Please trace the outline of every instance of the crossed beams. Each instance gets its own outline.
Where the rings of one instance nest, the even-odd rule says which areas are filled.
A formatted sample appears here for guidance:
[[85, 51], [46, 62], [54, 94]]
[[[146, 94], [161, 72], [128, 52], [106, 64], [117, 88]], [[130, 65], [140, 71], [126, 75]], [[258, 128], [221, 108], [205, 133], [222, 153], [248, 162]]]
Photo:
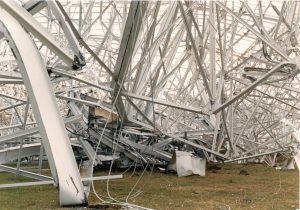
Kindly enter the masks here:
[[[141, 164], [149, 162], [163, 164], [167, 162], [172, 151], [176, 149], [186, 149], [200, 154], [209, 161], [234, 161], [251, 160], [265, 161], [268, 157], [282, 155], [291, 156], [291, 131], [279, 123], [281, 119], [287, 118], [296, 124], [299, 114], [299, 68], [299, 2], [218, 2], [144, 2], [140, 1], [126, 2], [113, 2], [91, 1], [86, 4], [71, 2], [67, 4], [55, 2], [50, 3], [29, 1], [22, 6], [10, 1], [2, 1], [0, 6], [15, 16], [17, 21], [32, 35], [32, 39], [46, 65], [45, 74], [51, 82], [49, 88], [54, 89], [51, 101], [57, 100], [64, 116], [83, 113], [82, 122], [72, 122], [69, 128], [69, 136], [76, 139], [84, 145], [90, 159], [96, 152], [93, 144], [99, 143], [100, 131], [104, 130], [103, 149], [117, 147], [118, 152], [123, 153], [131, 161], [136, 161]], [[30, 84], [24, 77], [20, 62], [20, 57], [15, 58], [10, 52], [9, 45], [0, 39], [0, 82], [6, 86], [1, 87], [3, 104], [0, 110], [5, 116], [9, 114], [12, 123], [3, 122], [0, 131], [9, 134], [2, 139], [14, 138], [10, 133], [13, 128], [26, 128], [21, 134], [37, 129], [29, 127], [35, 125], [35, 119], [46, 114], [38, 112], [28, 88]], [[95, 129], [88, 126], [89, 115], [85, 115], [87, 109], [100, 111], [102, 119]], [[22, 89], [25, 84], [28, 94], [19, 95], [10, 90]], [[103, 129], [103, 118], [112, 121], [109, 128]], [[27, 114], [25, 107], [28, 95], [31, 103]], [[34, 120], [29, 121], [23, 120], [25, 116]], [[115, 143], [114, 138], [120, 139], [119, 145]], [[42, 123], [36, 120], [40, 129]], [[136, 151], [146, 151], [142, 155]], [[125, 150], [128, 146], [133, 150]], [[56, 175], [53, 167], [54, 180]], [[75, 164], [70, 168], [76, 168]]]

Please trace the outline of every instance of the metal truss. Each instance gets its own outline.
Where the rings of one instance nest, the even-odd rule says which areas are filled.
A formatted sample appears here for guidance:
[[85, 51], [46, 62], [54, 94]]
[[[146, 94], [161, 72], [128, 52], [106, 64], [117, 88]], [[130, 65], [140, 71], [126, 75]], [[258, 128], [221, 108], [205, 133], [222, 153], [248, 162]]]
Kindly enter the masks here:
[[[131, 163], [167, 165], [175, 150], [186, 150], [213, 162], [262, 162], [272, 166], [285, 159], [292, 158], [297, 149], [294, 130], [298, 128], [300, 83], [299, 76], [299, 38], [300, 4], [296, 1], [160, 1], [49, 1], [17, 1], [1, 0], [0, 5], [0, 90], [0, 115], [1, 149], [13, 148], [12, 154], [18, 162], [17, 173], [37, 178], [45, 184], [54, 183], [59, 186], [61, 205], [85, 204], [88, 194], [93, 166], [106, 164], [116, 160], [121, 167], [129, 167]], [[42, 159], [43, 149], [36, 150], [41, 141], [50, 164], [53, 180], [34, 175], [20, 169], [20, 160], [25, 154], [32, 155], [30, 148]], [[72, 150], [71, 144], [76, 144], [90, 169], [79, 173]], [[283, 125], [282, 120], [289, 120], [295, 127]], [[1, 166], [0, 168], [11, 172], [15, 170]], [[25, 141], [30, 137], [34, 137], [34, 142]]]

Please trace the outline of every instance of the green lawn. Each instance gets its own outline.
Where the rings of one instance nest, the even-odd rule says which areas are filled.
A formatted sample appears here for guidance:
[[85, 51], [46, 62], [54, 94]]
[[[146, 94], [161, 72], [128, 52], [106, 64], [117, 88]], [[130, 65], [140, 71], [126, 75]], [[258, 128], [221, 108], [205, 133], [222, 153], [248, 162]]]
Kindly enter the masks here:
[[[128, 202], [147, 207], [157, 209], [214, 209], [218, 210], [233, 209], [296, 209], [298, 204], [298, 173], [296, 170], [290, 171], [277, 171], [273, 168], [256, 164], [243, 165], [231, 164], [226, 165], [219, 165], [223, 169], [214, 171], [207, 171], [207, 177], [194, 176], [178, 178], [176, 174], [156, 172], [151, 173], [147, 172], [141, 177], [142, 171], [125, 173], [123, 179], [115, 180], [111, 180], [109, 186], [109, 192], [112, 197], [118, 200], [124, 201], [126, 197], [138, 179], [141, 179]], [[34, 186], [32, 187], [26, 187], [0, 190], [0, 209], [57, 209], [58, 205], [58, 194], [56, 189], [52, 186]], [[18, 181], [30, 181], [25, 178], [16, 177], [12, 174], [0, 173], [0, 183], [12, 183]], [[105, 181], [94, 182], [97, 193], [104, 199], [108, 198]], [[96, 204], [100, 202], [92, 192], [89, 198], [89, 204]], [[241, 169], [247, 170], [250, 175], [239, 175]], [[94, 175], [106, 175], [106, 172], [98, 172]], [[123, 173], [119, 171], [112, 174], [118, 174]], [[45, 174], [50, 173], [46, 169]]]

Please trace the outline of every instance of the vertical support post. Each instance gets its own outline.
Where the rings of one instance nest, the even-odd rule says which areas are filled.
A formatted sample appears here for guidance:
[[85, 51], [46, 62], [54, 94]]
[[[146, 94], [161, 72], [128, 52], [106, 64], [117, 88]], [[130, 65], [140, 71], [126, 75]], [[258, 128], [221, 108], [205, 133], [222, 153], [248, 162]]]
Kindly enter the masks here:
[[43, 156], [44, 150], [42, 141], [41, 140], [40, 151], [39, 156], [38, 169], [38, 173], [41, 173], [42, 168]]
[[[19, 171], [21, 162], [21, 158], [23, 147], [24, 142], [24, 138], [22, 138], [20, 143], [20, 147], [18, 157], [17, 168], [17, 172]], [[29, 108], [29, 99], [27, 99], [26, 107], [25, 108], [25, 112], [24, 116], [23, 121], [22, 129], [25, 130], [27, 121], [27, 117]], [[17, 174], [18, 176], [18, 173]]]
[[187, 33], [191, 42], [192, 46], [191, 46], [193, 51], [195, 55], [195, 59], [198, 66], [201, 77], [202, 77], [203, 83], [206, 89], [207, 93], [208, 94], [210, 99], [212, 100], [212, 95], [209, 84], [207, 80], [207, 79], [204, 68], [203, 67], [202, 62], [198, 53], [198, 49], [195, 43], [190, 27], [189, 27], [187, 18], [181, 1], [178, 1], [179, 8], [182, 15], [183, 20], [186, 27]]
[[210, 73], [210, 86], [212, 97], [212, 101], [214, 101], [216, 96], [216, 59], [215, 55], [216, 51], [216, 36], [215, 17], [215, 3], [214, 1], [210, 1], [209, 4], [209, 34], [210, 52], [210, 63], [209, 67]]
[[143, 17], [145, 13], [147, 8], [148, 2], [144, 1], [131, 1], [130, 7], [123, 34], [119, 52], [114, 70], [112, 84], [111, 82], [111, 87], [114, 88], [113, 96], [112, 97], [112, 101], [116, 100], [116, 107], [121, 118], [122, 119], [127, 119], [125, 108], [121, 97], [118, 93], [119, 89], [122, 87], [123, 81], [129, 67], [133, 53], [140, 29], [142, 25]]

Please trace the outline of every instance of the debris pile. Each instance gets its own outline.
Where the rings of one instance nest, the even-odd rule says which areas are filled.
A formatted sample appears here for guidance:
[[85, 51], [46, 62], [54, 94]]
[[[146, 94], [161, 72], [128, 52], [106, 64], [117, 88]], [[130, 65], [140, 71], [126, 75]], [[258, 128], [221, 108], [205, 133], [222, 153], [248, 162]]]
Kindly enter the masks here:
[[[197, 141], [191, 141], [195, 146], [188, 145], [181, 141], [181, 136], [167, 135], [136, 120], [128, 120], [120, 122], [119, 116], [112, 108], [107, 105], [102, 107], [90, 106], [70, 101], [68, 104], [70, 111], [73, 115], [82, 115], [82, 120], [73, 124], [68, 130], [71, 134], [78, 139], [83, 151], [80, 158], [93, 160], [95, 155], [94, 166], [108, 165], [113, 160], [116, 166], [121, 168], [149, 164], [157, 166], [162, 166], [166, 167], [169, 163], [173, 156], [176, 161], [178, 176], [184, 175], [180, 171], [189, 171], [194, 174], [205, 175], [205, 156], [202, 150], [196, 147], [197, 145], [202, 146], [203, 144], [194, 143]], [[92, 102], [97, 103], [96, 99], [86, 95], [80, 94], [81, 99], [88, 99]], [[178, 169], [182, 166], [186, 167], [186, 163], [189, 163], [191, 167], [187, 169], [184, 168]], [[186, 134], [184, 141], [189, 141]]]

